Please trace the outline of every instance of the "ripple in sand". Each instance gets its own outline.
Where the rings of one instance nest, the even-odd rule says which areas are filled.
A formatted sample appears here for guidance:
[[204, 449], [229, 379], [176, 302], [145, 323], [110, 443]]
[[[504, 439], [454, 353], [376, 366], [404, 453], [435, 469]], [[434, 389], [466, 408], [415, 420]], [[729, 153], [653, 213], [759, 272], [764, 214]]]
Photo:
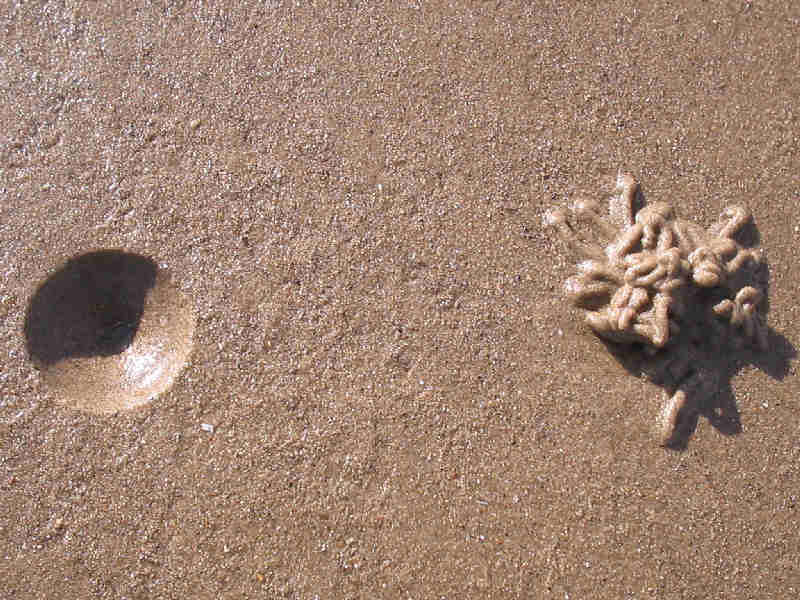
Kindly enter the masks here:
[[114, 250], [104, 250], [82, 255], [70, 260], [47, 279], [37, 290], [29, 304], [25, 322], [25, 332], [29, 356], [42, 371], [43, 379], [63, 404], [94, 413], [109, 413], [141, 406], [168, 389], [186, 362], [191, 351], [195, 322], [191, 301], [170, 283], [169, 274], [145, 256]]

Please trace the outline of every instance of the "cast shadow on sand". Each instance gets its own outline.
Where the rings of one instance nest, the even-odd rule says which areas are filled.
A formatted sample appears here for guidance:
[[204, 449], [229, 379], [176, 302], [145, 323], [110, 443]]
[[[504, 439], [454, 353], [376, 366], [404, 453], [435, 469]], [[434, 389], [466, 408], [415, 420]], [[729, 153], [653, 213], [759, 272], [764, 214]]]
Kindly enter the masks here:
[[[662, 388], [666, 396], [670, 397], [678, 390], [680, 382], [671, 377], [674, 370], [671, 366], [677, 361], [689, 361], [688, 372], [680, 374], [683, 381], [694, 377], [698, 384], [682, 387], [686, 393], [686, 400], [670, 436], [662, 441], [662, 446], [675, 450], [685, 450], [702, 416], [722, 435], [736, 435], [742, 432], [741, 416], [730, 381], [743, 367], [753, 365], [774, 379], [781, 381], [788, 374], [791, 362], [797, 355], [796, 349], [787, 338], [766, 325], [767, 344], [765, 349], [743, 343], [736, 338], [727, 338], [723, 344], [709, 331], [701, 307], [715, 304], [721, 297], [712, 291], [701, 290], [698, 295], [698, 303], [689, 309], [683, 319], [691, 324], [687, 332], [678, 333], [673, 341], [657, 354], [651, 356], [641, 344], [623, 345], [600, 338], [608, 350], [629, 373], [638, 376], [644, 375], [650, 382]], [[760, 310], [765, 322], [769, 309], [769, 263], [763, 257], [758, 265], [734, 279], [731, 286], [736, 290], [754, 282], [763, 292]], [[759, 244], [761, 237], [756, 225], [750, 220], [735, 236], [743, 248], [753, 248]], [[763, 403], [769, 399], [752, 398], [754, 402]]]
[[[722, 435], [735, 435], [741, 433], [742, 425], [737, 400], [732, 389], [731, 380], [742, 368], [752, 365], [776, 380], [783, 380], [789, 371], [791, 362], [797, 355], [796, 349], [787, 338], [773, 329], [768, 327], [769, 350], [765, 351], [754, 348], [717, 348], [700, 340], [693, 342], [692, 363], [687, 376], [700, 375], [701, 384], [688, 389], [685, 405], [670, 437], [662, 442], [663, 447], [675, 450], [685, 450], [702, 416]], [[640, 345], [623, 345], [600, 339], [612, 355], [632, 375], [645, 377], [652, 383], [662, 388], [664, 396], [668, 398], [678, 390], [678, 382], [670, 379], [669, 363], [674, 358], [668, 354], [649, 356]], [[751, 401], [760, 404], [770, 399], [754, 397]], [[660, 399], [652, 404], [654, 412], [661, 403]]]

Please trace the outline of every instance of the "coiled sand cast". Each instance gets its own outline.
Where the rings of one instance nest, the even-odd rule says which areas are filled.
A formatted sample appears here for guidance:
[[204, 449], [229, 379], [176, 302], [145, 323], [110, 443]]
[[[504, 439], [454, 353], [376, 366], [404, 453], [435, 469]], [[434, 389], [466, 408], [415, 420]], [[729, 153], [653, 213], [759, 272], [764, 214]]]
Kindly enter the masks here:
[[586, 310], [586, 323], [600, 337], [615, 344], [640, 345], [644, 354], [660, 365], [659, 377], [670, 395], [663, 407], [657, 426], [660, 443], [672, 446], [681, 422], [697, 411], [697, 400], [715, 392], [716, 376], [703, 366], [709, 362], [699, 354], [719, 351], [723, 346], [751, 344], [761, 351], [767, 350], [768, 338], [764, 315], [764, 292], [754, 281], [762, 259], [759, 251], [742, 246], [733, 238], [751, 218], [749, 210], [739, 205], [726, 207], [716, 223], [706, 229], [678, 217], [672, 207], [664, 202], [645, 203], [638, 184], [629, 174], [619, 174], [614, 195], [610, 198], [608, 215], [602, 215], [597, 204], [584, 200], [576, 202], [569, 212], [560, 208], [549, 211], [544, 219], [582, 260], [577, 266], [578, 273], [565, 281], [566, 294], [574, 305]]

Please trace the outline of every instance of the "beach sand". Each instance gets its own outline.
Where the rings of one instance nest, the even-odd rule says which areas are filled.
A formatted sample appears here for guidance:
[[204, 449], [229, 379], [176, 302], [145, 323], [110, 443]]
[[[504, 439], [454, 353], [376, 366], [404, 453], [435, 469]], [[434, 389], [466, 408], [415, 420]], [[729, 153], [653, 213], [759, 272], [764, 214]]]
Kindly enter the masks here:
[[[800, 331], [796, 245], [800, 242], [799, 51], [797, 2], [680, 2], [235, 3], [9, 2], [0, 17], [0, 269], [0, 598], [754, 598], [796, 598], [800, 592], [800, 456], [796, 352]], [[718, 400], [728, 412], [702, 416], [682, 449], [662, 449], [652, 437], [664, 390], [628, 371], [591, 332], [561, 291], [575, 264], [541, 223], [545, 212], [582, 194], [606, 197], [620, 168], [638, 178], [648, 199], [669, 201], [682, 216], [707, 226], [730, 203], [748, 204], [769, 266], [770, 353], [731, 350], [721, 370]], [[123, 412], [82, 410], [63, 402], [61, 383], [30, 351], [31, 303], [42, 285], [70, 260], [98, 250], [123, 250], [153, 262], [190, 303], [195, 328], [164, 326], [164, 345], [192, 349], [173, 385], [151, 402]], [[127, 317], [113, 315], [103, 322], [114, 344], [128, 339]]]

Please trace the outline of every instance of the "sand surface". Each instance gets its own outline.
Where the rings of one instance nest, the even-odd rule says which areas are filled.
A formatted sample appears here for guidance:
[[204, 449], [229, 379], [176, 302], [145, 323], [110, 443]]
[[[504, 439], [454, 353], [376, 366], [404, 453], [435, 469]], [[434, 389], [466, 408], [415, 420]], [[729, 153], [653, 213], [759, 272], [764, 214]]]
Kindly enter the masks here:
[[[679, 2], [67, 2], [3, 2], [0, 28], [0, 598], [704, 598], [796, 598], [800, 593], [800, 454], [796, 352], [800, 331], [797, 297], [800, 188], [800, 4], [791, 0]], [[590, 332], [560, 292], [573, 264], [541, 224], [544, 211], [584, 193], [604, 195], [619, 167], [636, 175], [649, 198], [669, 200], [683, 216], [707, 225], [730, 203], [748, 203], [769, 263], [770, 355], [736, 351], [720, 378], [726, 419], [702, 416], [683, 450], [664, 450], [650, 433], [663, 390], [627, 371]], [[29, 353], [25, 317], [39, 286], [69, 260], [100, 249], [122, 249], [151, 259], [193, 304], [196, 325], [190, 358], [172, 387], [146, 406], [113, 414], [96, 414], [64, 405]]]

